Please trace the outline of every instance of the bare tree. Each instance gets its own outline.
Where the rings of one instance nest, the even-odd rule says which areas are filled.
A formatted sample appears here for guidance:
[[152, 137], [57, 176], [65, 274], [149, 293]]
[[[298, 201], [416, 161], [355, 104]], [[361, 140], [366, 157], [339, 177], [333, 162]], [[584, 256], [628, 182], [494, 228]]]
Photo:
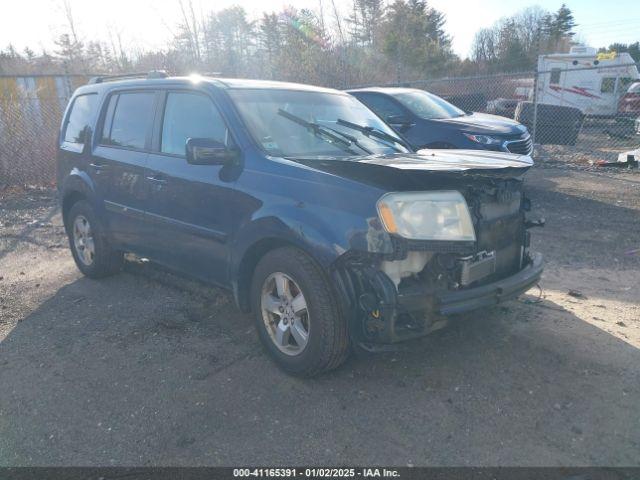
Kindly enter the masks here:
[[84, 56], [84, 46], [80, 38], [69, 0], [62, 0], [62, 6], [63, 12], [66, 22], [67, 31], [59, 36], [55, 42], [58, 47], [57, 55], [63, 60], [63, 64], [66, 71], [79, 69], [86, 73], [87, 68]]
[[182, 16], [182, 22], [180, 26], [181, 30], [182, 38], [187, 41], [195, 61], [200, 64], [202, 60], [201, 49], [201, 44], [198, 23], [196, 19], [192, 0], [187, 0], [186, 6], [184, 0], [179, 0], [179, 4]]

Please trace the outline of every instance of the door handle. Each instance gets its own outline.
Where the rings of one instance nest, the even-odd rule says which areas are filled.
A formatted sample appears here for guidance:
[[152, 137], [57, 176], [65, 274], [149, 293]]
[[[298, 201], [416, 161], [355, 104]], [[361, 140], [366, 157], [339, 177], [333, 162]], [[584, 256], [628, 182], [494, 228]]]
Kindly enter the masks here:
[[92, 163], [88, 164], [93, 168], [97, 170], [102, 170], [106, 168], [106, 164]]
[[150, 176], [147, 176], [146, 179], [157, 184], [162, 185], [167, 184], [167, 180], [164, 178], [160, 176], [154, 175]]

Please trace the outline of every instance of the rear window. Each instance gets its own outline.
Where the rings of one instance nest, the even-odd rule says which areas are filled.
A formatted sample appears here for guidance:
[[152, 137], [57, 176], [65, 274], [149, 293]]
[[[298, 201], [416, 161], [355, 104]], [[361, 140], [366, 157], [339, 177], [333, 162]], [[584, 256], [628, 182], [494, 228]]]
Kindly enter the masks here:
[[87, 132], [88, 132], [90, 121], [97, 104], [97, 94], [86, 94], [77, 96], [74, 101], [68, 119], [65, 131], [64, 140], [66, 142], [83, 144], [85, 141]]
[[147, 135], [153, 119], [155, 92], [137, 92], [135, 93], [121, 93], [111, 97], [103, 131], [102, 144], [138, 149], [144, 149]]

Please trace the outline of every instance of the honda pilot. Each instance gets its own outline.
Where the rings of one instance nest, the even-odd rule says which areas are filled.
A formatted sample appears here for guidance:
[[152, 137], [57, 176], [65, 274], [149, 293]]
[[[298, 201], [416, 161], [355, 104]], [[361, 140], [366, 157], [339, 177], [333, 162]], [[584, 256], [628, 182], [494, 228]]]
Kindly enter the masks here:
[[132, 253], [183, 274], [230, 290], [240, 310], [252, 313], [260, 339], [273, 360], [288, 373], [309, 376], [335, 368], [346, 359], [353, 345], [375, 351], [389, 344], [424, 335], [443, 325], [447, 316], [495, 304], [516, 297], [538, 282], [543, 268], [541, 255], [530, 251], [528, 228], [538, 223], [526, 218], [531, 205], [523, 190], [523, 175], [532, 165], [531, 157], [484, 151], [427, 150], [417, 154], [368, 108], [347, 93], [317, 87], [275, 82], [199, 77], [171, 77], [154, 72], [141, 78], [97, 77], [75, 91], [64, 114], [59, 140], [57, 178], [63, 218], [73, 257], [80, 271], [93, 279], [112, 274], [121, 269], [125, 253]]

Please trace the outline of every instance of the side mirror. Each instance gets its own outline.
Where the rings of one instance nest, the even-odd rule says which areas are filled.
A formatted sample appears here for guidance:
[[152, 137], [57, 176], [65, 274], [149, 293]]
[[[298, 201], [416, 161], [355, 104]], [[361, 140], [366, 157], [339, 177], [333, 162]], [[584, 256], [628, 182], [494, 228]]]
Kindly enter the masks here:
[[186, 159], [189, 164], [198, 165], [225, 165], [231, 163], [239, 157], [239, 150], [228, 147], [218, 141], [206, 138], [188, 138], [186, 144]]

